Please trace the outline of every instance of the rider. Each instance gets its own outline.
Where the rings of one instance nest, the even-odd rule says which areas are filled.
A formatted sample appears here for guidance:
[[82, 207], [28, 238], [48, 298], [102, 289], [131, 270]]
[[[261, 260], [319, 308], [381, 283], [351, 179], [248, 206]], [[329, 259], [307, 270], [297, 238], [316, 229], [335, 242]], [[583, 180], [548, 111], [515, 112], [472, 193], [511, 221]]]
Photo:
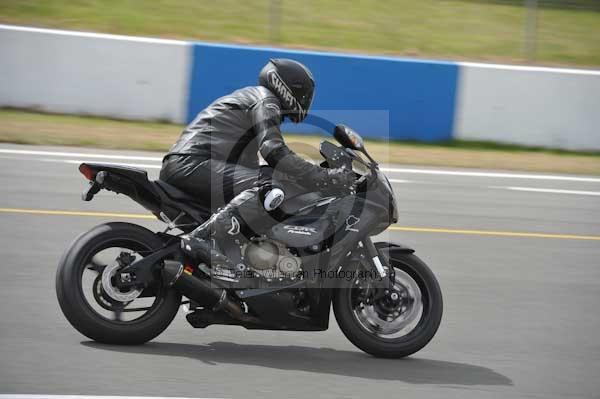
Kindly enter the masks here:
[[211, 238], [217, 243], [227, 236], [234, 238], [251, 226], [253, 231], [258, 233], [255, 226], [259, 220], [262, 230], [271, 227], [272, 213], [283, 201], [285, 189], [273, 182], [272, 175], [274, 168], [307, 189], [318, 191], [342, 192], [350, 188], [354, 181], [354, 174], [348, 170], [323, 168], [306, 161], [297, 155], [286, 146], [280, 130], [280, 125], [285, 117], [296, 123], [303, 122], [312, 103], [315, 83], [312, 74], [302, 63], [289, 59], [271, 59], [259, 73], [259, 85], [240, 89], [216, 100], [196, 116], [164, 158], [159, 178], [199, 198], [215, 213], [203, 224], [188, 235], [182, 236], [182, 248], [194, 261], [212, 262], [213, 276], [226, 279], [234, 276], [234, 263], [212, 245]]

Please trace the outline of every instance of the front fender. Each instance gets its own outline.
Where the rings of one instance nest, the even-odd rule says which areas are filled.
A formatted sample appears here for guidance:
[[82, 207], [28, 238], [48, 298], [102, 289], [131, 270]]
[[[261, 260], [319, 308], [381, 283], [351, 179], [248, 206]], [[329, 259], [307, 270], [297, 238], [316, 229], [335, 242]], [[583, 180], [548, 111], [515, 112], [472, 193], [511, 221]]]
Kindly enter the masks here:
[[397, 244], [385, 242], [376, 242], [374, 244], [378, 251], [383, 255], [391, 259], [396, 258], [395, 254], [411, 254], [415, 252], [415, 250], [409, 247], [405, 246], [401, 244]]

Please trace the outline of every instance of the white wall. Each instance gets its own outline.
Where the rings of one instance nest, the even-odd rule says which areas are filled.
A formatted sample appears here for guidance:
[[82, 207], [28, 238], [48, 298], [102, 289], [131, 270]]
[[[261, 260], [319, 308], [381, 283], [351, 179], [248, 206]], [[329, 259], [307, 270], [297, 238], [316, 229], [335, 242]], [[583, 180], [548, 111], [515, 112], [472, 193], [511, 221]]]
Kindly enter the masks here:
[[[192, 43], [178, 41], [0, 25], [0, 106], [38, 109], [51, 112], [105, 116], [115, 118], [154, 120], [159, 119], [182, 123], [186, 121], [188, 96], [193, 58]], [[457, 139], [479, 140], [568, 149], [600, 150], [600, 71], [515, 66], [471, 63], [459, 63], [459, 74], [453, 133]]]
[[589, 150], [600, 150], [600, 71], [528, 67], [466, 63], [462, 63], [460, 71], [457, 105], [455, 116], [454, 137], [458, 139], [479, 140], [568, 149]]
[[177, 122], [184, 122], [186, 117], [188, 83], [191, 59], [191, 46], [186, 42], [163, 40], [7, 26], [0, 25], [0, 106], [34, 108], [51, 112], [94, 115], [128, 119], [162, 119]]

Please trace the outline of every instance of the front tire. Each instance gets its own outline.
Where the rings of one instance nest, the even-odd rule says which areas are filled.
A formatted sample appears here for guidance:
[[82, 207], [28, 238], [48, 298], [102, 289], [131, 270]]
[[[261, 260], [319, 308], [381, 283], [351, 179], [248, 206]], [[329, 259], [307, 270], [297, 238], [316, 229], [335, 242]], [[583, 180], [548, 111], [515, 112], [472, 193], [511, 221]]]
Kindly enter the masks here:
[[[369, 300], [366, 304], [361, 302], [357, 297], [362, 288], [357, 279], [344, 280], [343, 285], [334, 292], [333, 307], [337, 322], [345, 336], [356, 346], [365, 352], [377, 357], [388, 358], [400, 358], [408, 356], [418, 351], [428, 344], [437, 331], [441, 322], [443, 307], [443, 301], [440, 287], [433, 273], [426, 264], [416, 256], [410, 253], [401, 253], [389, 259], [390, 265], [396, 270], [396, 280], [408, 287], [405, 292], [413, 292], [413, 299], [406, 302], [415, 313], [408, 316], [412, 318], [412, 329], [408, 323], [406, 328], [411, 329], [405, 333], [401, 330], [394, 332], [393, 323], [401, 316], [390, 314], [390, 321], [384, 319], [380, 310], [372, 311], [377, 305]], [[413, 308], [418, 300], [422, 301], [420, 309]], [[401, 322], [395, 325], [402, 326]]]
[[[121, 303], [108, 295], [103, 274], [103, 270], [110, 265], [97, 264], [94, 257], [98, 254], [115, 248], [128, 250], [137, 255], [143, 257], [162, 247], [162, 242], [153, 232], [140, 226], [127, 223], [108, 223], [97, 226], [76, 238], [61, 258], [56, 277], [56, 292], [61, 309], [71, 325], [88, 338], [102, 343], [127, 345], [142, 344], [154, 338], [167, 328], [177, 313], [181, 302], [181, 295], [164, 286], [158, 278], [151, 294], [142, 296], [155, 298], [148, 311], [139, 317], [128, 321], [122, 320], [120, 314], [127, 310], [127, 306], [137, 299]], [[91, 271], [97, 273], [92, 290], [97, 303], [87, 297], [82, 275]], [[107, 309], [114, 312], [116, 317], [112, 320], [98, 310]], [[114, 291], [113, 296], [119, 296], [119, 292]]]

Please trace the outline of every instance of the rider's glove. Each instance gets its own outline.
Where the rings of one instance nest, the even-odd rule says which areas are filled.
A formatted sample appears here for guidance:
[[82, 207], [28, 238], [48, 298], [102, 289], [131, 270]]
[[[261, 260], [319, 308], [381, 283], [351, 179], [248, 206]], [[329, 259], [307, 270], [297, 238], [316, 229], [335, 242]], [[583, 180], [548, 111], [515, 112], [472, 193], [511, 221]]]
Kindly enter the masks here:
[[315, 186], [320, 191], [327, 194], [351, 194], [354, 190], [354, 184], [356, 180], [356, 177], [353, 171], [343, 168], [334, 168], [336, 169], [323, 168], [319, 178], [315, 179]]

